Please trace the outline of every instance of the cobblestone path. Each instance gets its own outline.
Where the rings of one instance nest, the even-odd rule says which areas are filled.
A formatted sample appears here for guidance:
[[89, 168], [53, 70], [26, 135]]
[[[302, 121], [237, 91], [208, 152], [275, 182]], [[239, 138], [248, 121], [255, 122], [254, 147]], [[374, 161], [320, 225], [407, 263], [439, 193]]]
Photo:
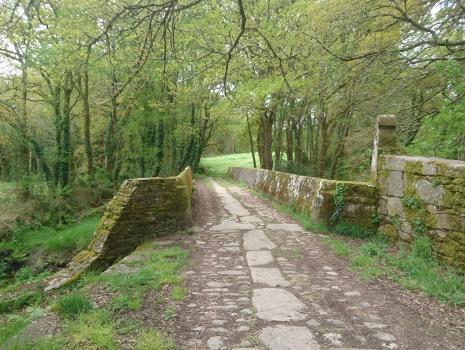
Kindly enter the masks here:
[[180, 349], [206, 349], [210, 350], [231, 349], [311, 350], [326, 349], [460, 349], [462, 345], [455, 335], [448, 334], [446, 329], [433, 326], [390, 296], [371, 288], [369, 283], [361, 281], [340, 259], [331, 254], [321, 242], [320, 235], [306, 231], [297, 224], [245, 190], [220, 180], [207, 179], [197, 183], [195, 214], [196, 225], [188, 243], [192, 249], [191, 263], [185, 272], [186, 285], [189, 290], [187, 300], [181, 310], [176, 338]]

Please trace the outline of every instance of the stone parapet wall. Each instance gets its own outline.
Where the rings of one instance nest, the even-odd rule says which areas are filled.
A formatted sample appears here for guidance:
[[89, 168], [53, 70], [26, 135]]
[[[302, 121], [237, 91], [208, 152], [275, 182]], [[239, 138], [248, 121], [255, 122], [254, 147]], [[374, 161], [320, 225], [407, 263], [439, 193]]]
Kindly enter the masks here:
[[432, 158], [387, 155], [379, 157], [378, 164], [378, 175], [377, 186], [379, 190], [380, 201], [379, 205], [380, 229], [392, 242], [411, 242], [416, 235], [427, 235], [431, 237], [433, 242], [433, 248], [438, 257], [447, 263], [465, 270], [465, 162], [460, 161]]
[[107, 267], [117, 259], [128, 254], [141, 243], [158, 235], [174, 232], [181, 228], [191, 225], [192, 172], [190, 168], [187, 168], [177, 176], [164, 178], [160, 177], [131, 179], [125, 181], [120, 187], [118, 191], [108, 204], [95, 232], [93, 239], [86, 250], [82, 251], [72, 259], [66, 268], [58, 272], [48, 283], [46, 290], [55, 289], [77, 278], [81, 273], [90, 269]]
[[259, 190], [271, 196], [284, 204], [293, 204], [297, 211], [308, 213], [314, 222], [329, 224], [332, 216], [335, 211], [335, 194], [337, 185], [344, 188], [343, 207], [338, 220], [370, 228], [375, 228], [374, 220], [377, 210], [377, 195], [375, 186], [371, 184], [362, 182], [336, 181], [310, 177], [261, 169], [255, 169], [230, 167], [227, 174], [234, 179], [244, 183], [249, 187]]

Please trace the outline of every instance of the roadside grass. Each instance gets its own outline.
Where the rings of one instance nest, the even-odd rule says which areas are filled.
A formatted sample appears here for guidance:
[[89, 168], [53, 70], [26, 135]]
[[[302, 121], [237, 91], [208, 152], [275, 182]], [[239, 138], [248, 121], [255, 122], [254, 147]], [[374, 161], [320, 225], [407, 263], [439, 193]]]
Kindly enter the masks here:
[[137, 350], [168, 350], [175, 349], [175, 342], [170, 338], [158, 331], [154, 330], [150, 330], [141, 333], [138, 337], [136, 341], [135, 348]]
[[[218, 176], [224, 175], [227, 173], [228, 167], [242, 167], [253, 168], [253, 162], [252, 155], [249, 151], [248, 153], [243, 153], [229, 154], [207, 157], [203, 157], [200, 164], [202, 168], [206, 170], [207, 175]], [[256, 155], [257, 162], [258, 160], [258, 152]]]
[[120, 307], [126, 305], [127, 308], [136, 309], [140, 307], [145, 292], [149, 289], [159, 290], [164, 285], [171, 285], [173, 288], [173, 297], [180, 301], [184, 296], [185, 292], [181, 285], [182, 280], [179, 274], [180, 269], [186, 264], [187, 256], [186, 252], [181, 248], [177, 246], [173, 246], [150, 254], [146, 257], [147, 259], [143, 267], [132, 273], [127, 274], [123, 273], [96, 276], [96, 281], [105, 282], [110, 290], [114, 292], [118, 292], [118, 297], [113, 301], [114, 307], [120, 305]]
[[62, 296], [56, 303], [56, 310], [58, 314], [63, 318], [74, 318], [92, 309], [91, 303], [87, 296], [79, 292], [74, 292], [67, 295]]
[[[360, 227], [343, 223], [331, 227], [313, 222], [308, 214], [298, 212], [293, 204], [285, 205], [254, 189], [248, 189], [256, 196], [271, 202], [272, 206], [277, 210], [288, 215], [298, 222], [307, 230], [327, 235], [321, 240], [338, 256], [348, 259], [352, 269], [358, 273], [365, 280], [382, 277], [388, 278], [411, 290], [418, 291], [434, 298], [443, 303], [458, 307], [465, 307], [465, 276], [454, 269], [438, 261], [434, 255], [432, 248], [432, 242], [430, 238], [425, 236], [419, 236], [414, 239], [410, 248], [392, 249], [384, 236], [377, 232], [366, 230]], [[223, 180], [242, 187], [246, 185], [228, 178]]]
[[465, 277], [452, 268], [441, 263], [433, 256], [431, 238], [424, 236], [420, 236], [414, 239], [410, 248], [405, 248], [395, 251], [388, 251], [389, 245], [379, 234], [360, 242], [353, 241], [354, 244], [348, 244], [335, 235], [330, 235], [322, 241], [339, 256], [347, 257], [353, 270], [360, 274], [361, 278], [367, 280], [374, 278], [385, 277], [397, 282], [408, 289], [421, 292], [436, 299], [441, 302], [452, 306], [461, 307], [465, 305]]
[[12, 299], [5, 298], [5, 300], [0, 300], [0, 315], [14, 312], [23, 308], [27, 306], [39, 305], [42, 299], [42, 294], [37, 291], [28, 291], [23, 293], [16, 298]]
[[351, 250], [348, 244], [343, 241], [326, 237], [323, 241], [325, 244], [335, 252], [337, 256], [343, 257], [347, 257], [351, 254]]
[[[159, 349], [164, 350], [174, 349], [174, 342], [162, 332], [145, 329], [125, 314], [124, 310], [139, 310], [142, 304], [143, 299], [149, 289], [160, 290], [166, 285], [171, 285], [171, 299], [175, 301], [182, 300], [185, 296], [186, 291], [182, 286], [180, 271], [185, 265], [187, 260], [187, 252], [178, 246], [173, 246], [145, 254], [142, 265], [134, 273], [125, 273], [105, 274], [87, 273], [73, 285], [67, 288], [68, 294], [63, 295], [54, 301], [52, 307], [63, 320], [63, 333], [54, 337], [29, 344], [4, 343], [9, 339], [20, 332], [31, 320], [25, 313], [4, 315], [12, 318], [4, 324], [0, 322], [0, 346], [7, 350], [20, 349], [42, 349], [46, 350], [63, 349], [83, 349], [87, 350], [102, 349], [114, 350], [119, 348], [117, 341], [119, 336], [129, 334], [136, 337], [136, 349]], [[115, 292], [109, 303], [98, 309], [93, 308], [87, 292], [93, 283], [103, 283], [110, 292]], [[164, 311], [163, 317], [168, 320], [176, 315], [176, 308], [172, 305], [168, 305]]]

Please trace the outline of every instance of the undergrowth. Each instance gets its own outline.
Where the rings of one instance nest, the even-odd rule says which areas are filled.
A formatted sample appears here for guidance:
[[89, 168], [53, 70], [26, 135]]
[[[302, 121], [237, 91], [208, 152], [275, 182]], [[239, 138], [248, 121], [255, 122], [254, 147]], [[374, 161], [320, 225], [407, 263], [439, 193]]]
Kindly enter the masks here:
[[14, 233], [12, 238], [6, 241], [0, 242], [0, 249], [12, 249], [19, 254], [24, 254], [29, 252], [34, 249], [41, 248], [51, 252], [61, 251], [67, 249], [79, 249], [84, 247], [90, 240], [94, 232], [100, 216], [95, 215], [83, 219], [77, 223], [70, 224], [58, 230], [54, 228], [45, 226], [37, 230], [30, 230], [22, 232]]
[[[30, 322], [31, 318], [20, 314], [3, 324], [0, 321], [0, 330], [2, 334], [0, 345], [8, 350], [19, 349], [31, 350], [78, 349], [105, 349], [109, 350], [118, 349], [118, 339], [123, 336], [128, 335], [135, 339], [135, 349], [145, 349], [170, 350], [175, 348], [174, 341], [161, 331], [150, 329], [146, 329], [134, 319], [127, 315], [124, 311], [140, 309], [144, 297], [149, 290], [161, 290], [163, 286], [171, 285], [171, 300], [181, 300], [186, 296], [179, 270], [186, 264], [187, 254], [181, 247], [173, 246], [153, 252], [143, 253], [143, 261], [134, 272], [128, 273], [97, 274], [93, 272], [87, 273], [78, 280], [74, 285], [67, 287], [68, 294], [64, 294], [54, 302], [53, 308], [62, 319], [64, 324], [62, 333], [49, 339], [45, 339], [29, 344], [18, 344], [13, 341], [6, 343], [7, 339], [16, 334]], [[112, 295], [112, 299], [102, 307], [97, 309], [93, 308], [87, 293], [91, 286], [97, 283], [102, 284]], [[177, 313], [174, 305], [168, 305], [164, 312], [165, 319], [170, 319]]]

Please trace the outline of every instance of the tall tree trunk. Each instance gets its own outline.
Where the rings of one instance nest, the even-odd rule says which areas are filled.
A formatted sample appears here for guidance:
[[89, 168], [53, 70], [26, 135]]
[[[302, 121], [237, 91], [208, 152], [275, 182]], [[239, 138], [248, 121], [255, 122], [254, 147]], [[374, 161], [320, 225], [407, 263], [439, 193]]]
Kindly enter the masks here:
[[89, 97], [89, 78], [87, 68], [83, 74], [82, 81], [83, 83], [81, 91], [82, 101], [83, 105], [84, 123], [84, 146], [86, 155], [87, 163], [87, 174], [92, 181], [94, 171], [93, 156], [93, 152], [92, 147], [90, 130], [91, 122], [90, 114]]
[[112, 74], [112, 88], [111, 109], [109, 113], [109, 120], [106, 132], [104, 151], [105, 157], [105, 168], [112, 181], [115, 188], [116, 184], [115, 174], [116, 167], [116, 142], [117, 144], [116, 135], [116, 129], [118, 108], [117, 101], [117, 84], [118, 84], [116, 76], [114, 72]]
[[257, 140], [260, 140], [259, 147], [260, 163], [262, 169], [273, 170], [272, 144], [273, 128], [273, 124], [275, 117], [275, 110], [271, 108], [265, 108], [264, 112], [261, 114], [259, 122], [259, 134]]
[[55, 153], [54, 176], [55, 186], [59, 186], [62, 182], [61, 178], [62, 158], [62, 131], [63, 127], [62, 123], [61, 104], [61, 87], [57, 84], [56, 86], [51, 88], [51, 92], [53, 101], [54, 116], [55, 136], [56, 148]]
[[71, 147], [71, 137], [70, 133], [71, 125], [70, 114], [71, 104], [70, 102], [72, 90], [72, 74], [68, 69], [65, 73], [63, 88], [63, 118], [62, 125], [63, 129], [62, 150], [62, 159], [60, 173], [62, 181], [62, 186], [68, 186], [70, 179], [70, 170], [72, 154]]
[[283, 145], [283, 123], [284, 123], [283, 119], [282, 112], [279, 113], [279, 118], [277, 118], [278, 121], [276, 126], [274, 129], [274, 141], [275, 163], [275, 169], [279, 169], [281, 166], [281, 156]]
[[293, 132], [295, 139], [295, 161], [298, 166], [302, 165], [302, 139], [301, 141], [302, 132], [301, 128], [300, 123], [296, 118], [294, 118], [292, 124], [293, 128]]
[[[21, 127], [26, 130], [28, 123], [28, 112], [27, 108], [28, 92], [28, 78], [27, 55], [27, 48], [26, 53], [22, 58], [21, 67], [21, 122]], [[30, 146], [22, 140], [20, 148], [21, 152], [20, 160], [21, 164], [20, 166], [22, 171], [25, 171], [25, 173], [30, 173], [30, 165], [28, 161], [30, 153]]]
[[286, 122], [286, 154], [288, 165], [289, 166], [291, 166], [293, 162], [293, 135], [291, 122], [291, 118], [289, 115]]
[[320, 120], [320, 141], [321, 139], [319, 150], [318, 163], [317, 176], [321, 178], [324, 177], [326, 160], [327, 153], [329, 146], [328, 129], [328, 125], [325, 116], [323, 116]]
[[206, 148], [211, 137], [214, 129], [214, 123], [211, 118], [209, 106], [207, 102], [204, 103], [204, 118], [199, 120], [201, 125], [199, 130], [201, 130], [199, 140], [198, 146], [194, 160], [194, 170], [197, 170], [200, 164], [201, 157], [205, 149]]
[[251, 128], [249, 118], [249, 114], [247, 111], [246, 116], [247, 128], [249, 140], [250, 150], [252, 155], [253, 165], [254, 168], [257, 168], [255, 153], [253, 140]]
[[151, 176], [158, 176], [161, 170], [163, 160], [164, 156], [163, 152], [164, 138], [164, 125], [162, 120], [159, 120], [158, 123], [157, 127], [156, 146], [156, 150], [154, 156], [154, 165]]

